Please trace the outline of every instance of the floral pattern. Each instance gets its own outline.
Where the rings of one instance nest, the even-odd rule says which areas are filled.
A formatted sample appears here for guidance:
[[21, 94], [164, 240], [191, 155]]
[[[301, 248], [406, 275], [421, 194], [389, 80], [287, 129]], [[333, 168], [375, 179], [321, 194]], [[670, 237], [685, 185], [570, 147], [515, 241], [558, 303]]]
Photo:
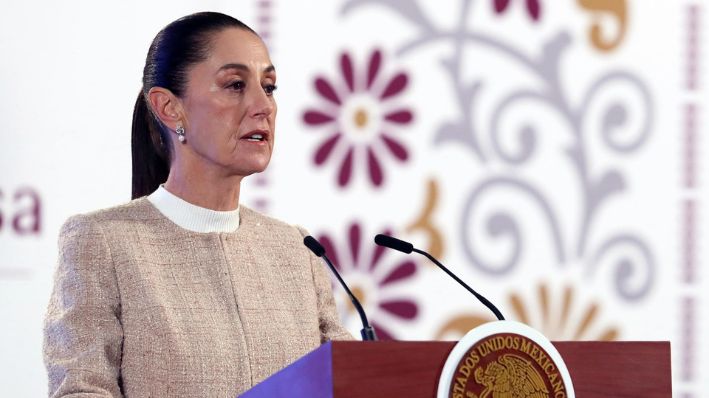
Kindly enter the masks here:
[[304, 123], [325, 133], [326, 137], [319, 144], [312, 159], [317, 166], [322, 166], [331, 159], [338, 164], [337, 183], [339, 187], [346, 187], [352, 180], [353, 172], [359, 162], [364, 162], [370, 182], [377, 187], [383, 184], [385, 176], [381, 158], [386, 153], [402, 163], [409, 159], [409, 152], [403, 142], [396, 136], [400, 127], [410, 124], [414, 116], [411, 110], [399, 104], [397, 98], [408, 85], [408, 75], [400, 71], [387, 80], [381, 72], [383, 60], [382, 52], [376, 49], [371, 53], [366, 69], [358, 72], [349, 53], [343, 53], [340, 58], [341, 81], [337, 85], [324, 77], [317, 77], [314, 82], [314, 87], [323, 102], [319, 107], [306, 110], [303, 115]]
[[[535, 21], [539, 21], [541, 14], [541, 5], [539, 0], [525, 0], [525, 4], [528, 15]], [[494, 9], [496, 13], [500, 14], [506, 11], [512, 0], [493, 0]]]
[[[537, 285], [535, 294], [530, 295], [523, 295], [515, 291], [508, 294], [508, 307], [512, 310], [507, 314], [508, 318], [528, 325], [538, 330], [550, 339], [557, 340], [586, 341], [613, 341], [618, 340], [621, 334], [620, 327], [613, 323], [608, 323], [604, 318], [604, 309], [601, 303], [595, 300], [589, 301], [582, 298], [582, 289], [568, 284], [561, 289], [553, 288], [549, 282], [543, 282]], [[477, 311], [473, 314], [466, 313], [452, 318], [443, 325], [435, 337], [437, 339], [458, 339], [477, 326], [496, 320], [488, 311], [483, 312]]]
[[[510, 197], [510, 193], [533, 206], [545, 225], [549, 245], [535, 245], [535, 250], [544, 246], [559, 265], [580, 262], [587, 266], [587, 278], [595, 278], [609, 268], [614, 269], [611, 277], [617, 296], [627, 301], [644, 300], [656, 284], [658, 264], [653, 249], [644, 233], [631, 228], [615, 229], [608, 223], [601, 223], [603, 212], [631, 187], [629, 175], [620, 163], [608, 162], [591, 143], [600, 141], [600, 149], [608, 153], [625, 156], [642, 150], [654, 130], [655, 103], [649, 86], [638, 74], [622, 69], [609, 70], [582, 86], [584, 91], [578, 93], [562, 79], [566, 57], [575, 42], [569, 29], [561, 29], [541, 41], [541, 45], [533, 55], [518, 43], [487, 32], [479, 25], [469, 23], [473, 0], [462, 0], [456, 28], [449, 31], [433, 22], [417, 2], [395, 2], [387, 0], [349, 0], [342, 9], [350, 11], [365, 4], [375, 3], [387, 8], [418, 28], [398, 49], [397, 55], [405, 56], [446, 40], [455, 51], [440, 58], [445, 74], [451, 80], [457, 111], [440, 124], [433, 142], [437, 146], [454, 144], [470, 152], [474, 166], [484, 169], [482, 175], [473, 180], [459, 220], [459, 242], [470, 265], [491, 275], [503, 276], [526, 264], [523, 258], [529, 248], [528, 239], [535, 218], [518, 206], [510, 206], [498, 198]], [[477, 63], [471, 78], [465, 61], [468, 48], [473, 44], [486, 46], [539, 83], [503, 88], [511, 77], [505, 73], [477, 74], [486, 62]], [[559, 172], [569, 172], [577, 184], [560, 186], [554, 178], [526, 178], [525, 173], [540, 157], [540, 153], [558, 147]], [[577, 217], [571, 217], [555, 204], [566, 203], [569, 194], [579, 196]], [[492, 250], [492, 245], [472, 244], [482, 239], [505, 244], [505, 250]], [[526, 1], [526, 7], [531, 16], [539, 15], [539, 1]], [[497, 12], [506, 12], [513, 2], [498, 0], [494, 5]], [[482, 96], [494, 86], [500, 86], [499, 94]], [[563, 143], [553, 140], [562, 132], [570, 138]], [[561, 190], [572, 186], [577, 187], [577, 193]], [[549, 126], [559, 121], [564, 124], [558, 129]], [[568, 228], [574, 228], [575, 234], [563, 233]]]
[[[370, 322], [377, 334], [379, 340], [391, 340], [396, 338], [392, 328], [386, 323], [386, 319], [396, 319], [404, 321], [412, 321], [417, 318], [419, 311], [418, 305], [409, 298], [400, 296], [391, 290], [398, 284], [409, 281], [417, 272], [416, 264], [411, 260], [405, 258], [399, 262], [386, 259], [386, 247], [372, 245], [373, 249], [372, 253], [365, 253], [362, 246], [362, 229], [359, 223], [354, 222], [350, 225], [347, 231], [347, 240], [340, 243], [328, 235], [320, 235], [318, 239], [325, 249], [328, 256], [342, 276], [347, 282], [352, 292], [360, 300]], [[349, 305], [342, 317], [346, 320], [357, 316], [353, 306]], [[335, 295], [345, 295], [340, 286], [334, 286]], [[391, 231], [384, 231], [386, 235]]]

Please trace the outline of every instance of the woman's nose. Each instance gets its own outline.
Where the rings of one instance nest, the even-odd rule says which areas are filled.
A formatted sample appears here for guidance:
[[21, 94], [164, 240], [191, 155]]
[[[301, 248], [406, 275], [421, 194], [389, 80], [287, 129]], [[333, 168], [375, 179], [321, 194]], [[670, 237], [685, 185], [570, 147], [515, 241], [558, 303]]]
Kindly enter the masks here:
[[261, 86], [257, 86], [251, 90], [251, 99], [250, 108], [249, 112], [251, 116], [255, 118], [262, 117], [262, 118], [270, 116], [274, 112], [275, 108], [275, 104], [272, 96], [267, 95], [263, 88]]

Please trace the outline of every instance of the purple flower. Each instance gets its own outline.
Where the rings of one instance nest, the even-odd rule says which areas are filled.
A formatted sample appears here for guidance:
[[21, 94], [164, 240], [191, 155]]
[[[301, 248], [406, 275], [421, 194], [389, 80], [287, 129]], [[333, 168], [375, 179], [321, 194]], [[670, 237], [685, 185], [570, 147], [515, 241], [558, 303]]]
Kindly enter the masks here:
[[[390, 287], [406, 281], [413, 277], [417, 270], [414, 262], [408, 259], [397, 261], [387, 261], [385, 253], [388, 250], [380, 246], [373, 246], [372, 253], [365, 253], [362, 249], [362, 235], [359, 223], [352, 223], [348, 229], [346, 242], [338, 242], [327, 235], [322, 235], [318, 238], [326, 250], [328, 256], [349, 285], [353, 293], [361, 302], [380, 340], [389, 340], [394, 339], [393, 333], [387, 325], [385, 319], [392, 316], [409, 322], [418, 316], [418, 307], [416, 303], [408, 298], [391, 296]], [[347, 313], [354, 316], [354, 308], [350, 305]], [[335, 286], [335, 291], [341, 291], [341, 287]], [[382, 232], [390, 235], [390, 230]]]
[[[525, 0], [525, 3], [528, 15], [535, 21], [538, 21], [541, 15], [541, 5], [539, 0]], [[501, 14], [506, 11], [511, 1], [512, 0], [493, 0], [494, 9], [496, 13]]]
[[[380, 156], [387, 153], [402, 162], [406, 161], [409, 155], [405, 146], [396, 136], [399, 127], [409, 124], [414, 116], [409, 109], [398, 104], [395, 98], [407, 87], [408, 79], [406, 73], [400, 72], [385, 80], [381, 74], [382, 54], [378, 49], [371, 54], [366, 70], [356, 71], [349, 53], [341, 54], [340, 64], [341, 80], [336, 84], [323, 77], [317, 77], [314, 83], [315, 89], [323, 101], [320, 107], [307, 109], [303, 115], [304, 122], [311, 127], [324, 127], [326, 136], [317, 147], [313, 160], [318, 167], [323, 165], [338, 153], [340, 159], [334, 160], [338, 165], [337, 182], [341, 188], [350, 184], [353, 170], [361, 160], [365, 161], [369, 179], [374, 186], [381, 186], [384, 180], [384, 172]], [[360, 157], [357, 152], [362, 152]]]

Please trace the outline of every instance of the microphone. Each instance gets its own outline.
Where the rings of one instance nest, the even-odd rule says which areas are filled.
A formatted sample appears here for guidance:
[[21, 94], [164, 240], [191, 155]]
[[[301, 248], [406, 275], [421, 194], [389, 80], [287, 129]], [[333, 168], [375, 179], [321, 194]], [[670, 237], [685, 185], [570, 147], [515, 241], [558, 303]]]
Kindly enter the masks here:
[[340, 283], [347, 293], [351, 301], [359, 315], [363, 326], [361, 330], [361, 334], [363, 341], [373, 341], [377, 340], [375, 331], [368, 321], [365, 313], [360, 303], [350, 290], [332, 263], [326, 255], [326, 252], [324, 248], [316, 239], [311, 236], [305, 236], [303, 243], [309, 249], [317, 256], [323, 258]]
[[382, 234], [376, 235], [374, 240], [376, 244], [382, 246], [396, 250], [402, 252], [406, 254], [410, 254], [414, 249], [412, 244], [390, 236]]
[[379, 234], [376, 235], [374, 240], [376, 244], [408, 254], [415, 252], [425, 256], [471, 293], [483, 304], [494, 313], [498, 320], [503, 320], [505, 319], [501, 312], [488, 300], [483, 296], [479, 294], [454, 274], [427, 252], [417, 249], [410, 243], [387, 235]]

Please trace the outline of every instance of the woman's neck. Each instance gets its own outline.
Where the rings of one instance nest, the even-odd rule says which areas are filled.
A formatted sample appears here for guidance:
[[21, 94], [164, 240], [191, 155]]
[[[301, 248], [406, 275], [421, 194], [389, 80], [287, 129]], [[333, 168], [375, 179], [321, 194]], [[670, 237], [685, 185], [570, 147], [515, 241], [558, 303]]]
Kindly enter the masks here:
[[187, 172], [180, 170], [178, 165], [174, 165], [171, 169], [167, 180], [164, 185], [165, 189], [187, 202], [208, 209], [219, 211], [228, 211], [237, 209], [239, 204], [240, 183], [244, 176], [231, 176], [227, 177], [215, 175], [206, 170]]

